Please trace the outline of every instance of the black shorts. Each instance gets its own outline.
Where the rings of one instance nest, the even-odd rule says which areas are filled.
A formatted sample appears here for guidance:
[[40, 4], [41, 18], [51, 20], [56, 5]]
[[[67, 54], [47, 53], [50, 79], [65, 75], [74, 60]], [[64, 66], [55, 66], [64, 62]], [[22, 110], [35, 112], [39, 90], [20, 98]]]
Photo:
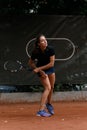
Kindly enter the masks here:
[[[55, 72], [55, 71], [54, 67], [52, 67], [43, 71], [47, 74], [51, 74]], [[40, 77], [41, 76], [39, 72], [36, 74]]]
[[54, 67], [52, 67], [46, 70], [43, 71], [47, 74], [51, 74], [55, 72], [55, 71]]

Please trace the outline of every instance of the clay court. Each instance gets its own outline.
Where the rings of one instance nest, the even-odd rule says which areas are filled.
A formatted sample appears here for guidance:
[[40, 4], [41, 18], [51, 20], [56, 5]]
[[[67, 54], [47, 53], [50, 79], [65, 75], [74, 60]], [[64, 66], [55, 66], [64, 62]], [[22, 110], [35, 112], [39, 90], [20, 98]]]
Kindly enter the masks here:
[[53, 103], [55, 110], [55, 115], [54, 115], [50, 117], [38, 117], [37, 118], [36, 113], [38, 109], [39, 105], [38, 101], [37, 103], [0, 103], [0, 130], [86, 130], [87, 128], [87, 102], [83, 102], [77, 101], [79, 102], [53, 102]]

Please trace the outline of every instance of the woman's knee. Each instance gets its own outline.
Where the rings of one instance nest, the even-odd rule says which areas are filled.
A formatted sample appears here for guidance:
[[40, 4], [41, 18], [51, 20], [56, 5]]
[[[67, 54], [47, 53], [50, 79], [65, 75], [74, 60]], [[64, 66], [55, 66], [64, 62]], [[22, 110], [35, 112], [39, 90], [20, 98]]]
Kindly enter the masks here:
[[50, 92], [51, 90], [51, 86], [50, 87], [49, 85], [44, 87], [45, 89], [46, 90]]
[[52, 88], [50, 89], [54, 89], [54, 85], [50, 87]]

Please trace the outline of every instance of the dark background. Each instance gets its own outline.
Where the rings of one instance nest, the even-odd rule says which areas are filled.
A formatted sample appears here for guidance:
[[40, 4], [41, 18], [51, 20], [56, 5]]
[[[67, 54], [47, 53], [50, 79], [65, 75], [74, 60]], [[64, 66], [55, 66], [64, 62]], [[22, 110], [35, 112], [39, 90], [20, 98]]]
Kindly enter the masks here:
[[[31, 72], [29, 72], [25, 70], [21, 72], [13, 73], [8, 72], [4, 70], [4, 63], [9, 60], [18, 60], [27, 65], [29, 57], [27, 56], [26, 51], [26, 46], [29, 41], [34, 38], [39, 34], [37, 33], [43, 33], [48, 38], [67, 38], [73, 42], [75, 46], [75, 53], [71, 59], [64, 61], [56, 61], [55, 63], [56, 77], [56, 83], [60, 83], [82, 84], [87, 82], [87, 15], [86, 17], [87, 9], [87, 1], [85, 0], [69, 0], [71, 1], [65, 0], [50, 0], [46, 1], [46, 0], [41, 1], [37, 0], [5, 0], [0, 0], [0, 84], [13, 85], [33, 85], [40, 84], [38, 77]], [[71, 44], [66, 41], [57, 40], [48, 40], [49, 44], [54, 46], [56, 54], [56, 58], [65, 58], [69, 56], [72, 52], [72, 48]]]
[[69, 15], [67, 14], [73, 15], [71, 14], [78, 15], [83, 15], [87, 14], [87, 0], [0, 0], [0, 14], [3, 15], [24, 15], [22, 14], [26, 15], [25, 14], [27, 15], [32, 13], [35, 14], [49, 14], [53, 15], [51, 14], [57, 15], [55, 14], [60, 15], [62, 14], [63, 16], [64, 14]]

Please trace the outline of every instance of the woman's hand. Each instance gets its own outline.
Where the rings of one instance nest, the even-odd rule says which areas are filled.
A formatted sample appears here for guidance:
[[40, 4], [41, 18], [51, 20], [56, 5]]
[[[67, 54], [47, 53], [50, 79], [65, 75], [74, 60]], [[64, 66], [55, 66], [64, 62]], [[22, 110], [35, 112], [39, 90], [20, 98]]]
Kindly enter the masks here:
[[47, 76], [47, 74], [42, 70], [39, 71], [39, 72], [42, 78], [46, 78]]
[[40, 70], [39, 66], [37, 69], [36, 67], [33, 71], [35, 72], [33, 73], [40, 73], [38, 74], [42, 77], [40, 78], [46, 78], [47, 76], [47, 74], [42, 70]]
[[36, 73], [38, 73], [40, 71], [39, 66], [37, 69], [36, 67], [33, 71]]

